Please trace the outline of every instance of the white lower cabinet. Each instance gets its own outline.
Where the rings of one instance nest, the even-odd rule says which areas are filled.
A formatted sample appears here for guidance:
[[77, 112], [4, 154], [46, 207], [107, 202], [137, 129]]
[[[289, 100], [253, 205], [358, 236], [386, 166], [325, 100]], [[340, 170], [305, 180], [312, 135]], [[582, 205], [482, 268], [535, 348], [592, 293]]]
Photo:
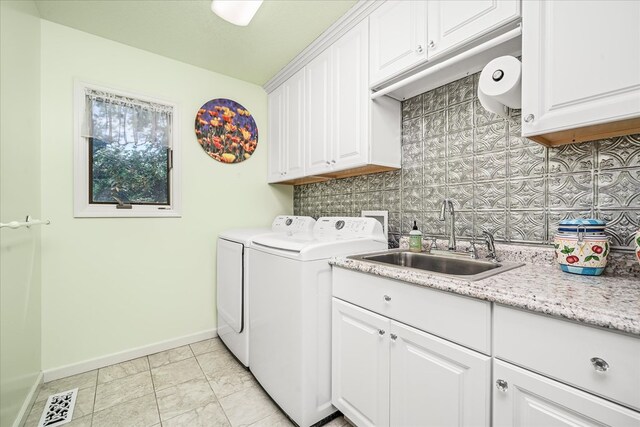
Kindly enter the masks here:
[[391, 321], [389, 338], [390, 342], [390, 414], [391, 426], [490, 426], [490, 390], [488, 384], [491, 378], [491, 358], [466, 348], [397, 322]]
[[388, 340], [390, 320], [384, 317], [334, 298], [332, 320], [332, 403], [345, 414], [348, 418], [359, 426], [389, 426], [389, 345]]
[[640, 427], [640, 413], [634, 411], [566, 385], [499, 360], [495, 360], [494, 368], [493, 415], [493, 427], [530, 427], [595, 426]]
[[491, 358], [479, 353], [343, 301], [333, 298], [333, 404], [358, 426], [488, 426], [490, 422], [490, 380]]

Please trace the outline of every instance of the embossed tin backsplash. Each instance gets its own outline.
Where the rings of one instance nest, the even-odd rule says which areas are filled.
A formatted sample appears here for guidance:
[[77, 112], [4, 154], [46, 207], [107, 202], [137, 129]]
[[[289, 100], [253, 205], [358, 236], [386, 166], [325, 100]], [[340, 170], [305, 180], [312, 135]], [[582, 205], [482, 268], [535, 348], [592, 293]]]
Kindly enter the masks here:
[[446, 236], [445, 223], [438, 220], [442, 200], [449, 197], [455, 201], [457, 236], [467, 239], [485, 229], [495, 234], [496, 240], [523, 243], [550, 243], [559, 219], [593, 216], [607, 221], [613, 245], [618, 249], [631, 247], [633, 234], [640, 226], [640, 134], [551, 148], [547, 148], [520, 136], [520, 111], [513, 110], [508, 121], [483, 110], [476, 95], [478, 73], [407, 100], [402, 105], [402, 170], [298, 186], [294, 189], [294, 213], [316, 217], [337, 215], [358, 216], [362, 210], [389, 210], [389, 241], [398, 241], [401, 234], [408, 234], [415, 219], [425, 235]]

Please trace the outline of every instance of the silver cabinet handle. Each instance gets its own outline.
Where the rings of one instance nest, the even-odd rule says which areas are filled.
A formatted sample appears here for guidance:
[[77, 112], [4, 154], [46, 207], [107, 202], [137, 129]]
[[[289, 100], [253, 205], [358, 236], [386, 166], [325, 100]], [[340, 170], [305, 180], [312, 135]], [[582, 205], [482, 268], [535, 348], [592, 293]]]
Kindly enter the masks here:
[[430, 40], [428, 46], [433, 49], [435, 47], [435, 43], [434, 40]]
[[597, 372], [606, 372], [609, 368], [609, 364], [604, 360], [600, 358], [596, 357], [590, 359], [591, 362], [594, 368]]
[[418, 45], [416, 49], [416, 50], [418, 53], [422, 53], [423, 52], [423, 48], [422, 45]]
[[385, 333], [385, 331], [381, 329], [378, 331], [378, 332], [380, 336], [383, 336]]
[[332, 160], [331, 163], [334, 164], [336, 163], [336, 160]]
[[330, 165], [331, 164], [330, 161], [326, 161], [326, 165]]
[[498, 390], [502, 392], [506, 392], [508, 389], [508, 385], [507, 381], [501, 379], [497, 379], [499, 380], [496, 380], [496, 387]]
[[384, 295], [384, 301], [388, 302], [391, 301], [391, 297], [387, 295]]
[[396, 341], [397, 337], [397, 335], [392, 333], [390, 335], [390, 339], [394, 341]]
[[532, 114], [529, 114], [525, 116], [524, 120], [527, 124], [528, 123], [532, 122], [535, 118], [536, 117]]

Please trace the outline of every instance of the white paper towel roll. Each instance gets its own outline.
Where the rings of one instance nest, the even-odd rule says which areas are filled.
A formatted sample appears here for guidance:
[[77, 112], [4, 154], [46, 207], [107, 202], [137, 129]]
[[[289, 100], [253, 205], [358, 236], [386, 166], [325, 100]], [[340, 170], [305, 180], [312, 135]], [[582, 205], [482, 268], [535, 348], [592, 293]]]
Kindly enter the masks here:
[[504, 106], [512, 108], [521, 108], [521, 62], [516, 58], [512, 56], [503, 56], [494, 59], [486, 65], [481, 73], [478, 86], [478, 96], [480, 101], [484, 108], [501, 116], [505, 116]]
[[508, 111], [507, 107], [495, 99], [490, 97], [485, 94], [480, 90], [478, 90], [478, 98], [484, 109], [505, 118], [508, 118]]

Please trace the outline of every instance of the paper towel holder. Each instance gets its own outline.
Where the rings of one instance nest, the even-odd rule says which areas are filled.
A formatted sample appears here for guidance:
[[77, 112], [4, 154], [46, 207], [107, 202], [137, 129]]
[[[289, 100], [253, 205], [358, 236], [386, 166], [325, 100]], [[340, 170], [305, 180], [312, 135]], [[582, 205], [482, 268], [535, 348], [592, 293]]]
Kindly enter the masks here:
[[[478, 98], [484, 109], [497, 115], [506, 118], [509, 114], [509, 108], [521, 108], [521, 62], [517, 58], [507, 55], [492, 60], [485, 66], [481, 73], [478, 86]], [[496, 92], [495, 88], [499, 88], [502, 85], [501, 89]], [[483, 86], [491, 90], [487, 91]], [[494, 84], [498, 86], [493, 87]]]

